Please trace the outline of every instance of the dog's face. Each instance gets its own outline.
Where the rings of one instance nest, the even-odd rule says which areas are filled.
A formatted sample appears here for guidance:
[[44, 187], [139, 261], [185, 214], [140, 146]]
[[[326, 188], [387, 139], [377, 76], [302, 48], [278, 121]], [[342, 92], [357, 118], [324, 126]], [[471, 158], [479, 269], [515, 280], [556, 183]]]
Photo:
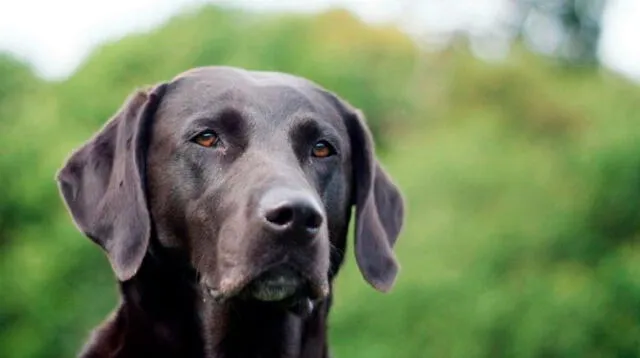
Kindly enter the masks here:
[[125, 281], [135, 275], [149, 247], [149, 237], [153, 234], [160, 246], [183, 252], [198, 273], [203, 288], [217, 299], [241, 298], [280, 302], [299, 297], [318, 299], [329, 294], [329, 282], [341, 264], [352, 205], [356, 208], [356, 256], [364, 278], [381, 291], [390, 289], [398, 268], [391, 250], [399, 233], [403, 215], [402, 197], [375, 159], [370, 136], [360, 115], [336, 96], [301, 78], [278, 73], [253, 72], [223, 67], [208, 67], [189, 71], [147, 93], [136, 93], [99, 133], [71, 156], [58, 176], [63, 197], [77, 224], [84, 233], [104, 248], [119, 279]]
[[185, 247], [208, 289], [216, 296], [230, 297], [248, 287], [252, 296], [265, 300], [281, 300], [302, 289], [308, 290], [305, 294], [320, 298], [328, 292], [330, 240], [335, 244], [345, 234], [350, 204], [350, 150], [347, 130], [336, 108], [318, 93], [301, 81], [279, 75], [252, 76], [238, 71], [197, 70], [180, 77], [163, 99], [155, 116], [147, 158], [149, 202], [159, 238], [163, 245]]

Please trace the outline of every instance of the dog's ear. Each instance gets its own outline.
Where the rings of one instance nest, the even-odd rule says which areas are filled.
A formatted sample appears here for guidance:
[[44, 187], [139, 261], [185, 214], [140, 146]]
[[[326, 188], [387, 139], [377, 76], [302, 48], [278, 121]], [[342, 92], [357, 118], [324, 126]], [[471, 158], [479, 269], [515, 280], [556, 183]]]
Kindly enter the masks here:
[[356, 209], [355, 236], [355, 253], [358, 266], [364, 278], [377, 290], [385, 292], [391, 289], [395, 281], [399, 267], [393, 252], [393, 247], [400, 233], [404, 217], [404, 200], [399, 190], [377, 160], [375, 154], [374, 143], [361, 111], [351, 108], [347, 114], [346, 125], [349, 133], [352, 151], [353, 189], [353, 203]]
[[64, 202], [78, 228], [88, 237], [105, 250], [114, 271], [120, 281], [126, 281], [135, 275], [141, 264], [147, 250], [151, 227], [145, 192], [145, 177], [146, 153], [150, 128], [154, 114], [166, 88], [166, 84], [161, 84], [148, 91], [137, 91], [129, 97], [125, 103], [101, 130], [72, 154], [57, 174], [56, 178]]

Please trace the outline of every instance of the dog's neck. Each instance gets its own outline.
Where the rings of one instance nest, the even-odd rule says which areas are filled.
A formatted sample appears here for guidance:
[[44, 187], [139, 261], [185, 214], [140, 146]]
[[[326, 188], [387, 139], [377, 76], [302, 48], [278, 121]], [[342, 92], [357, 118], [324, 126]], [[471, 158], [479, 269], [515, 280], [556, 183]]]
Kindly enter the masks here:
[[153, 351], [154, 356], [169, 357], [175, 356], [188, 357], [201, 357], [203, 353], [203, 347], [202, 330], [195, 302], [198, 298], [198, 293], [193, 283], [195, 273], [183, 265], [177, 265], [174, 261], [157, 259], [150, 255], [145, 261], [137, 275], [131, 280], [120, 284], [121, 288], [124, 312], [130, 317], [129, 321], [135, 326], [128, 330], [136, 333], [130, 340], [140, 340], [140, 347], [147, 347]]
[[204, 302], [202, 307], [203, 323], [205, 335], [207, 357], [214, 358], [229, 358], [234, 357], [257, 358], [323, 358], [328, 356], [326, 340], [326, 319], [330, 301], [326, 300], [318, 304], [309, 316], [302, 318], [273, 305], [265, 303], [246, 301], [236, 301], [224, 303]]
[[232, 301], [218, 303], [202, 295], [196, 281], [196, 274], [179, 260], [157, 259], [152, 255], [144, 261], [135, 278], [121, 284], [122, 303], [112, 320], [97, 331], [92, 341], [85, 349], [81, 357], [101, 357], [100, 352], [118, 351], [117, 357], [133, 357], [144, 356], [167, 357], [250, 358], [328, 358], [326, 336], [326, 321], [331, 300], [327, 299], [317, 304], [314, 309], [307, 317], [303, 318], [271, 305], [257, 302]]
[[167, 357], [182, 357], [189, 358], [202, 357], [204, 353], [204, 342], [201, 335], [202, 330], [196, 305], [197, 291], [194, 287], [192, 273], [183, 266], [168, 265], [150, 254], [144, 261], [136, 276], [125, 282], [120, 282], [121, 300], [120, 306], [104, 324], [93, 332], [92, 337], [83, 349], [79, 356], [84, 358]]

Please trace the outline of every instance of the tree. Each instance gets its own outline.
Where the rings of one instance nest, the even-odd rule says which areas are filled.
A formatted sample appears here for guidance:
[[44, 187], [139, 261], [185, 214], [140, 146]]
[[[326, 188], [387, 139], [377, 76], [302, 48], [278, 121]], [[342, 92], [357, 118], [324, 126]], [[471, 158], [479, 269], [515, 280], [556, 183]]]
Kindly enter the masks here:
[[545, 53], [572, 64], [594, 65], [598, 63], [597, 52], [601, 31], [601, 24], [606, 3], [606, 0], [515, 0], [518, 15], [517, 30], [519, 34], [528, 44], [532, 46], [534, 51]]

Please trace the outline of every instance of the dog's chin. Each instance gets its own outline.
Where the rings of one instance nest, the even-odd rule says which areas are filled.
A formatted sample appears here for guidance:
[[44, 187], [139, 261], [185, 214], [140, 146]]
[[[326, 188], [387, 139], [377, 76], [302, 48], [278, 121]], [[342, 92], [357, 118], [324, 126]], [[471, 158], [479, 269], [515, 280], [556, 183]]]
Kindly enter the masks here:
[[299, 316], [306, 317], [314, 310], [315, 301], [324, 297], [321, 289], [314, 290], [314, 285], [294, 270], [284, 267], [279, 267], [265, 272], [250, 282], [248, 286], [243, 290], [243, 296], [247, 299], [274, 305], [286, 310]]
[[267, 271], [260, 275], [249, 283], [249, 285], [245, 288], [243, 293], [245, 297], [265, 302], [277, 302], [286, 300], [296, 296], [301, 296], [308, 295], [307, 290], [308, 283], [295, 271], [291, 269], [283, 267], [279, 267]]

